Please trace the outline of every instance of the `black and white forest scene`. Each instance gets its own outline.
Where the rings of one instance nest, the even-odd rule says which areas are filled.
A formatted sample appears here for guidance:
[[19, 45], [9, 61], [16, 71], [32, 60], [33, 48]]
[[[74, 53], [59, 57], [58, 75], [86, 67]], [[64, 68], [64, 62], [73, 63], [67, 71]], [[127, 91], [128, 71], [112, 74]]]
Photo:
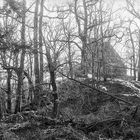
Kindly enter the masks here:
[[0, 140], [140, 140], [140, 0], [0, 0]]

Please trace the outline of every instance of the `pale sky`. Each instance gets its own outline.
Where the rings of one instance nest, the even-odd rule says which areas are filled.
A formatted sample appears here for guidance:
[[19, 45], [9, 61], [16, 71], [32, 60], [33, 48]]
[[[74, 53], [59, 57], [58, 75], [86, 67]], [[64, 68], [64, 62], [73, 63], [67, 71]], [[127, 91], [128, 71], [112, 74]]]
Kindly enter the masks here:
[[[120, 8], [124, 8], [126, 5], [126, 1], [124, 0], [104, 0], [109, 6], [113, 5], [111, 4], [114, 3], [113, 6], [113, 11], [115, 11]], [[59, 5], [62, 5], [70, 1], [73, 1], [71, 0], [46, 0], [46, 3], [49, 3], [51, 8], [51, 6]], [[122, 11], [119, 11], [121, 12], [117, 12], [116, 17], [118, 15], [119, 16], [123, 19], [125, 19], [127, 17], [128, 18], [132, 16], [127, 12], [125, 11], [126, 12]], [[134, 0], [136, 1], [136, 5], [135, 5], [137, 9], [140, 9], [140, 0]], [[36, 0], [26, 0], [28, 4], [29, 3], [32, 3]], [[2, 4], [3, 0], [0, 0], [0, 6], [2, 6]], [[49, 8], [48, 4], [47, 7]]]
[[[113, 1], [114, 3], [113, 9], [116, 9], [124, 6], [125, 4], [125, 0], [105, 0], [106, 3], [111, 4]], [[51, 5], [61, 5], [66, 3], [70, 1], [73, 1], [71, 0], [46, 0], [46, 2], [47, 2]], [[36, 0], [25, 0], [28, 2], [26, 3], [31, 3], [35, 1]], [[4, 0], [0, 0], [0, 5], [1, 7]], [[140, 0], [134, 0], [137, 1], [138, 5], [140, 5]]]

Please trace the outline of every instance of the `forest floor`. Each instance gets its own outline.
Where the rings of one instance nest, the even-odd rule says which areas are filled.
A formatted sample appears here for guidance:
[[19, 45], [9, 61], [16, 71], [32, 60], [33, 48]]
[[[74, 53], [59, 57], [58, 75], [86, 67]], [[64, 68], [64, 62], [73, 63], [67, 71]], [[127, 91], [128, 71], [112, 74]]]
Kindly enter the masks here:
[[48, 104], [48, 106], [39, 107], [37, 110], [23, 111], [20, 113], [8, 115], [5, 115], [1, 121], [0, 126], [0, 140], [139, 140], [140, 138], [140, 82], [132, 81], [127, 81], [118, 79], [110, 80], [106, 82], [94, 83], [94, 87], [92, 84], [91, 79], [81, 80], [81, 83], [77, 83], [76, 81], [65, 81], [59, 85], [58, 91], [59, 99], [59, 110], [57, 119], [52, 119], [49, 114], [51, 108]]

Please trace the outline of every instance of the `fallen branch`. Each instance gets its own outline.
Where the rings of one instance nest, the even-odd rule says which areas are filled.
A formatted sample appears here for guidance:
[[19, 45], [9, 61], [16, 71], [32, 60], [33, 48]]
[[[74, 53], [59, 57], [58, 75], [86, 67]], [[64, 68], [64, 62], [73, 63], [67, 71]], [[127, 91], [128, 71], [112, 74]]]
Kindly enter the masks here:
[[69, 79], [70, 80], [74, 81], [89, 88], [93, 90], [97, 90], [96, 91], [107, 95], [113, 98], [121, 101], [129, 105], [133, 106], [133, 104], [123, 99], [109, 93], [100, 89], [98, 89], [94, 87], [92, 87], [81, 82], [75, 79], [71, 78], [66, 75], [65, 75], [59, 71], [58, 71], [61, 75]]
[[121, 124], [122, 119], [110, 119], [106, 120], [94, 122], [83, 127], [78, 127], [79, 130], [81, 130], [86, 134], [91, 133], [89, 132], [93, 132], [93, 134], [96, 130], [97, 131], [104, 129], [106, 127], [113, 126], [111, 125], [116, 125], [117, 126]]

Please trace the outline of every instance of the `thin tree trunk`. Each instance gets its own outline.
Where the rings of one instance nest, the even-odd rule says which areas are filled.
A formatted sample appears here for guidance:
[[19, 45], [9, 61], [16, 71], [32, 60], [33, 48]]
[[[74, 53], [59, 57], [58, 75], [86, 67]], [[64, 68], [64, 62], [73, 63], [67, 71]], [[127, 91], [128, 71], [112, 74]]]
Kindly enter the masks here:
[[51, 83], [53, 91], [53, 105], [54, 103], [53, 111], [52, 113], [54, 114], [52, 114], [54, 119], [55, 118], [57, 117], [58, 109], [58, 102], [57, 101], [58, 97], [57, 92], [57, 88], [55, 78], [55, 72], [53, 69], [52, 71], [50, 70]]
[[58, 98], [57, 89], [56, 80], [55, 71], [52, 60], [50, 53], [50, 50], [46, 43], [45, 39], [43, 38], [44, 43], [46, 48], [46, 56], [48, 63], [49, 70], [50, 74], [50, 79], [53, 91], [53, 95], [52, 93], [53, 97], [53, 110], [52, 114], [53, 116], [51, 117], [56, 118], [57, 117], [58, 111], [58, 101], [57, 103]]
[[12, 74], [11, 70], [7, 70], [8, 77], [7, 78], [7, 107], [8, 113], [11, 113], [11, 80]]
[[[36, 0], [35, 12], [34, 19], [34, 67], [35, 81], [35, 85], [38, 85], [40, 82], [39, 71], [39, 67], [38, 52], [38, 42], [37, 44], [38, 38], [38, 12], [39, 0]], [[35, 86], [34, 101], [34, 102], [37, 106], [39, 102], [39, 90], [40, 92], [39, 87]]]
[[133, 61], [131, 57], [130, 62], [130, 69], [131, 67], [130, 72], [131, 78], [133, 76], [132, 72], [133, 74]]
[[39, 26], [39, 44], [40, 58], [40, 81], [42, 84], [43, 80], [43, 54], [42, 51], [43, 53], [42, 47], [42, 43], [43, 45], [42, 40], [42, 22], [43, 14], [43, 10], [44, 0], [41, 0], [40, 9], [40, 13]]
[[140, 81], [140, 46], [139, 48], [139, 54], [138, 58], [139, 56], [138, 65], [138, 81]]
[[32, 94], [34, 90], [34, 87], [31, 79], [29, 75], [29, 71], [28, 73], [24, 71], [24, 74], [28, 80], [29, 90], [28, 99], [28, 103], [32, 102]]
[[16, 93], [17, 95], [16, 100], [15, 113], [20, 112], [21, 104], [21, 99], [22, 89], [23, 81], [22, 83], [23, 78], [22, 80], [22, 73], [21, 75], [22, 71], [20, 70], [17, 75], [18, 75], [18, 83]]
[[22, 27], [21, 32], [21, 40], [23, 48], [22, 51], [20, 63], [20, 67], [17, 73], [18, 77], [18, 82], [17, 91], [16, 95], [17, 93], [16, 104], [15, 109], [15, 113], [20, 112], [21, 104], [21, 96], [22, 92], [23, 80], [23, 73], [24, 67], [25, 53], [26, 51], [24, 45], [25, 47], [25, 16], [26, 6], [26, 2], [27, 1], [23, 0], [23, 4], [22, 15], [22, 25], [21, 29]]
[[57, 89], [55, 77], [55, 72], [53, 64], [50, 56], [48, 57], [47, 55], [47, 59], [49, 64], [48, 63], [50, 75], [50, 79], [53, 91], [53, 95], [52, 93], [53, 97], [53, 105], [54, 103], [53, 110], [52, 114], [53, 116], [51, 117], [56, 118], [57, 117], [58, 107], [58, 105], [57, 98], [58, 100]]
[[87, 1], [83, 0], [84, 15], [84, 28], [83, 32], [84, 34], [82, 36], [82, 40], [81, 38], [82, 42], [82, 60], [83, 70], [83, 74], [87, 75], [87, 68], [86, 57], [87, 53], [86, 55], [87, 45], [87, 30], [88, 18], [87, 7], [86, 2]]
[[82, 44], [81, 57], [81, 64], [82, 74], [86, 75], [87, 74], [86, 61], [86, 38], [84, 36], [82, 40]]
[[71, 51], [70, 38], [70, 33], [68, 36], [68, 55], [69, 63], [70, 77], [73, 78], [73, 71], [72, 60]]
[[[33, 60], [32, 62], [32, 57], [30, 53], [29, 57], [30, 65], [30, 73], [29, 74], [32, 79], [33, 77], [33, 71], [32, 64]], [[33, 87], [31, 88], [29, 88], [29, 96], [28, 101], [31, 102], [33, 101], [33, 95], [34, 91], [33, 93], [34, 89]]]
[[139, 32], [139, 46], [138, 59], [138, 81], [140, 81], [140, 30]]
[[[7, 70], [7, 112], [10, 113], [11, 113], [11, 83], [12, 71], [11, 70]], [[6, 28], [6, 32], [8, 32], [8, 14], [6, 14], [6, 15], [5, 19], [6, 17], [5, 24]], [[8, 39], [6, 36], [6, 41], [8, 41]], [[10, 63], [11, 59], [10, 61], [9, 59], [9, 65]], [[5, 59], [6, 59], [6, 58], [5, 57]]]
[[135, 52], [135, 48], [134, 41], [132, 35], [132, 33], [130, 28], [129, 26], [129, 31], [131, 43], [132, 45], [133, 57], [132, 56], [133, 60], [133, 70], [134, 80], [136, 80], [136, 63]]
[[105, 82], [107, 80], [106, 73], [106, 66], [105, 62], [106, 64], [105, 58], [106, 60], [105, 55], [105, 49], [103, 35], [104, 37], [103, 33], [103, 29], [102, 25], [103, 23], [102, 10], [102, 0], [100, 3], [100, 15], [101, 29], [100, 27], [101, 35], [101, 39], [102, 37], [101, 41], [102, 53], [102, 61], [103, 73], [103, 77]]
[[78, 28], [78, 33], [82, 43], [81, 54], [81, 66], [82, 74], [87, 74], [86, 60], [86, 56], [87, 42], [87, 27], [88, 19], [87, 8], [86, 1], [84, 0], [82, 2], [83, 4], [84, 16], [83, 20], [84, 18], [84, 27], [82, 31], [81, 26], [81, 25], [78, 13], [78, 7], [77, 9], [78, 5], [77, 7], [78, 0], [75, 0], [74, 11], [76, 21]]
[[94, 82], [95, 78], [94, 73], [94, 53], [92, 49], [92, 65], [91, 63], [92, 67], [92, 87], [94, 87]]

